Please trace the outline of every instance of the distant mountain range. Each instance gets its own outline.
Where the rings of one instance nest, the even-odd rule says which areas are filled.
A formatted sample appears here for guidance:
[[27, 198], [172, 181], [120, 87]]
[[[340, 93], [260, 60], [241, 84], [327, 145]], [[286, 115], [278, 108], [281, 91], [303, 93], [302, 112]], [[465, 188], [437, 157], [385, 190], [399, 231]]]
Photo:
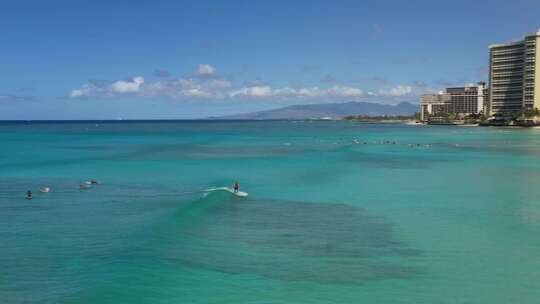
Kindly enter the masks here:
[[328, 117], [337, 118], [349, 115], [382, 116], [413, 115], [419, 111], [419, 106], [408, 102], [402, 102], [396, 105], [390, 105], [366, 102], [347, 102], [345, 103], [337, 103], [315, 104], [297, 105], [263, 111], [219, 117], [221, 119], [253, 119], [257, 120], [274, 119], [314, 119]]

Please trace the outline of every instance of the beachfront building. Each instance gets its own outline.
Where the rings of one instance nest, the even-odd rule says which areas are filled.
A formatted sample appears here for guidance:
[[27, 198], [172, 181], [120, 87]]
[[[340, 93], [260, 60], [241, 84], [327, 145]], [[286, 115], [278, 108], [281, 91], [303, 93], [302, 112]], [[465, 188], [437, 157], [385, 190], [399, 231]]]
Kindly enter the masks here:
[[511, 114], [530, 109], [540, 108], [540, 31], [526, 36], [523, 40], [505, 44], [490, 45], [490, 61], [489, 78], [490, 98], [488, 106], [488, 112], [490, 115], [503, 114]]
[[484, 113], [489, 94], [485, 83], [481, 82], [476, 85], [471, 85], [463, 87], [457, 87], [447, 88], [445, 92], [441, 92], [437, 94], [429, 94], [421, 96], [421, 121], [442, 121], [449, 120], [451, 116], [454, 119], [464, 118], [471, 115], [480, 115]]
[[447, 88], [446, 93], [450, 95], [450, 100], [448, 112], [460, 115], [482, 114], [484, 112], [489, 90], [487, 88], [485, 82], [480, 82], [476, 85], [472, 85], [461, 87]]
[[450, 95], [445, 93], [440, 93], [438, 94], [429, 94], [421, 96], [421, 104], [420, 102], [421, 109], [420, 114], [421, 112], [421, 121], [427, 121], [433, 118], [439, 118], [444, 116], [447, 111], [447, 105], [450, 100]]

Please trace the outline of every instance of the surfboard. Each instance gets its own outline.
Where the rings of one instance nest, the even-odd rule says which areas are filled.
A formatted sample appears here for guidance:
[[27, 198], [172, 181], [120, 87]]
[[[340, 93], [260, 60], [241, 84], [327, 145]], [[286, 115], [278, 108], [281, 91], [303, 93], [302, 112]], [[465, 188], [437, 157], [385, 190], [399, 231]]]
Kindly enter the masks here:
[[206, 192], [221, 191], [225, 191], [230, 193], [238, 197], [247, 197], [249, 193], [240, 191], [236, 192], [232, 189], [227, 187], [220, 187], [218, 188], [212, 188], [205, 190]]
[[48, 193], [50, 192], [50, 188], [48, 187], [42, 187], [44, 188], [40, 188], [39, 191], [42, 193]]

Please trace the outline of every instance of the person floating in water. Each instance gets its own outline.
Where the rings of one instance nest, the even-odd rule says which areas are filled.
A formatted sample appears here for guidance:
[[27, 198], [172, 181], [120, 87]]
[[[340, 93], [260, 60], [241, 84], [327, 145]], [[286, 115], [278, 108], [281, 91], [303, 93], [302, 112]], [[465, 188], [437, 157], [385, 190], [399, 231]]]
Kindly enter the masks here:
[[26, 199], [32, 199], [32, 191], [30, 190], [27, 191]]
[[238, 194], [239, 188], [240, 187], [238, 182], [236, 180], [233, 185], [233, 190], [236, 194], [237, 192]]

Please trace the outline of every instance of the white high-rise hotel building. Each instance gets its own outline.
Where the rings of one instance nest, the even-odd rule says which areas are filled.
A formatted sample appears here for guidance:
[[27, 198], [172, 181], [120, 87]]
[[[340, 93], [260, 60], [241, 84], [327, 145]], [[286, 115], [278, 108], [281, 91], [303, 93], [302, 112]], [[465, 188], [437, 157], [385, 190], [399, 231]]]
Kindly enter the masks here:
[[515, 113], [527, 109], [540, 108], [540, 31], [536, 33], [528, 35], [521, 41], [511, 43], [491, 45], [490, 50], [489, 88], [490, 96], [489, 109], [488, 113], [491, 115], [496, 114], [506, 114]]

